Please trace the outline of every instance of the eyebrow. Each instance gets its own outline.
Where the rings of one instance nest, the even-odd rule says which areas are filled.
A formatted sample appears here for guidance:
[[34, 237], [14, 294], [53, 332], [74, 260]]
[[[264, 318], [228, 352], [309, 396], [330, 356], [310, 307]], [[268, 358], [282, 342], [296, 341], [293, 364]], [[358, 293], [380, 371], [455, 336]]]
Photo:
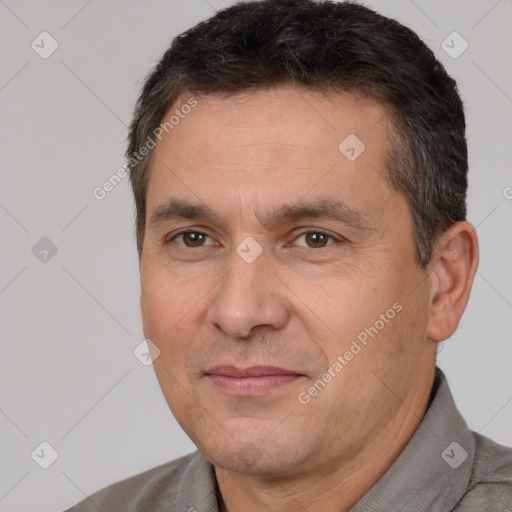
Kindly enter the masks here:
[[[277, 208], [271, 208], [262, 216], [257, 216], [263, 226], [269, 226], [300, 221], [310, 219], [322, 219], [342, 223], [363, 230], [371, 230], [371, 225], [366, 215], [349, 208], [340, 200], [325, 199], [312, 202], [301, 202], [291, 205], [283, 205]], [[204, 204], [187, 202], [176, 198], [171, 198], [167, 203], [157, 207], [152, 214], [149, 223], [152, 227], [162, 223], [177, 220], [211, 221], [221, 224], [226, 224], [225, 220], [212, 209]]]

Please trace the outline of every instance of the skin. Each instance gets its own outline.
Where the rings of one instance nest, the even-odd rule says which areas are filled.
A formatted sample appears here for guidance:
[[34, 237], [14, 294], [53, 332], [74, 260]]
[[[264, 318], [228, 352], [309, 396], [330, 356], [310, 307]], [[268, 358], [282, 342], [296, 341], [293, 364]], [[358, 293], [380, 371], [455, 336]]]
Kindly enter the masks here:
[[[389, 121], [384, 105], [346, 93], [327, 96], [283, 86], [271, 89], [228, 97], [213, 96], [199, 97], [197, 106], [155, 146], [147, 195], [147, 220], [141, 260], [141, 305], [144, 333], [161, 351], [153, 364], [164, 396], [178, 423], [216, 469], [223, 511], [344, 511], [353, 506], [386, 471], [404, 448], [425, 414], [434, 377], [436, 344], [454, 333], [468, 299], [479, 256], [475, 229], [467, 222], [456, 223], [438, 241], [432, 263], [424, 270], [416, 264], [410, 212], [406, 201], [385, 179]], [[237, 366], [270, 365], [293, 371], [299, 377], [257, 396], [236, 395], [219, 388], [205, 373], [219, 363]], [[341, 201], [354, 213], [342, 222], [323, 217], [269, 223], [268, 212], [282, 206], [322, 200]], [[373, 325], [395, 304], [402, 308], [355, 356], [305, 405], [298, 400], [348, 349], [360, 333]], [[151, 223], [154, 212], [172, 199], [210, 207], [218, 216], [211, 219], [172, 218]], [[355, 134], [367, 148], [352, 162], [337, 147], [350, 134]], [[250, 264], [235, 250], [248, 237], [255, 240], [263, 252]], [[197, 235], [175, 235], [185, 227]]]

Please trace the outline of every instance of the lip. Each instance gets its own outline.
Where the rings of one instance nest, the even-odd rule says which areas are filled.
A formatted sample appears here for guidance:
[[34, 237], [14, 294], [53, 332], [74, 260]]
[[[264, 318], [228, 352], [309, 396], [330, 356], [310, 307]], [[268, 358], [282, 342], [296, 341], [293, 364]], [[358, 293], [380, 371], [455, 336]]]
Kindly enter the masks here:
[[237, 377], [241, 378], [265, 376], [286, 375], [299, 375], [297, 372], [273, 366], [261, 366], [261, 365], [244, 368], [238, 368], [232, 365], [218, 365], [204, 372], [208, 375], [222, 375], [230, 377]]
[[229, 365], [222, 365], [211, 368], [205, 372], [206, 377], [217, 387], [230, 394], [237, 396], [254, 396], [263, 394], [291, 383], [304, 376], [294, 371], [272, 366], [254, 366], [243, 368], [239, 368]]

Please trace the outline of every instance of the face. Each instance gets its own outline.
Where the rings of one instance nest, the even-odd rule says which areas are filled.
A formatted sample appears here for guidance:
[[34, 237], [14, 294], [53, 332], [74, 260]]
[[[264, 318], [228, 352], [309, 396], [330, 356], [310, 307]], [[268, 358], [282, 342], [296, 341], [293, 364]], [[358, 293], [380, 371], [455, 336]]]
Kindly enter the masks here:
[[389, 117], [384, 105], [348, 94], [328, 96], [284, 87], [226, 98], [214, 96], [198, 97], [196, 106], [155, 146], [147, 195], [147, 217], [141, 264], [141, 305], [144, 333], [161, 351], [153, 363], [162, 391], [178, 422], [207, 459], [224, 469], [263, 475], [291, 475], [320, 467], [349, 466], [358, 454], [370, 451], [378, 436], [392, 421], [398, 421], [406, 409], [402, 402], [413, 403], [419, 390], [424, 362], [433, 360], [433, 352], [425, 342], [428, 319], [429, 281], [416, 263], [410, 211], [405, 200], [385, 180]]

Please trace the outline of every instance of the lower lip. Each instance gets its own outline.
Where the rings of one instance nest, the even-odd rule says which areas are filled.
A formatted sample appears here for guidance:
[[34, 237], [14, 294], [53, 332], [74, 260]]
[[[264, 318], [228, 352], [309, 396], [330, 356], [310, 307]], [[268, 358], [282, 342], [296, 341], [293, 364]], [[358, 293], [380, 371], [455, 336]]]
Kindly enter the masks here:
[[225, 391], [241, 396], [246, 395], [258, 395], [293, 382], [301, 377], [300, 375], [291, 374], [281, 375], [269, 375], [245, 377], [235, 377], [215, 374], [217, 375], [208, 375], [209, 380], [217, 386]]

